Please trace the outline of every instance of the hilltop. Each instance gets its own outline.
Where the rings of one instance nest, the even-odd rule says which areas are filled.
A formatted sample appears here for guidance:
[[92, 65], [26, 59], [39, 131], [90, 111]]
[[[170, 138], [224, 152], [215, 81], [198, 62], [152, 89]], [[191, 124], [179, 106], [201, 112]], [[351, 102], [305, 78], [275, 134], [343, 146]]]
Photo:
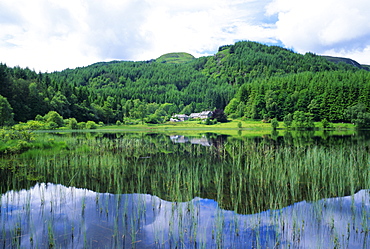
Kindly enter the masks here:
[[366, 65], [362, 65], [357, 62], [358, 61], [352, 60], [354, 59], [340, 57], [326, 56], [321, 56], [331, 62], [338, 63], [345, 63], [351, 65], [360, 69], [362, 69], [370, 71], [370, 66]]
[[182, 52], [179, 52], [175, 53], [168, 53], [161, 56], [155, 60], [156, 62], [163, 63], [167, 63], [176, 64], [189, 62], [195, 59], [196, 58], [192, 55], [188, 53]]

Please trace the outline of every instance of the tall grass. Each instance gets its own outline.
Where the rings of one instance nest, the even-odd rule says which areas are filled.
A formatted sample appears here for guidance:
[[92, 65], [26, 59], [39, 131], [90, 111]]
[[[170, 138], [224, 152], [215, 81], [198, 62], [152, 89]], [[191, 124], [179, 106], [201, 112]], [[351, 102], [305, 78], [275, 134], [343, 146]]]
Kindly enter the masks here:
[[48, 140], [54, 139], [56, 144], [65, 144], [57, 150], [55, 148], [48, 151], [30, 151], [20, 156], [15, 156], [2, 162], [6, 177], [1, 177], [3, 181], [2, 190], [24, 188], [24, 184], [31, 186], [36, 182], [50, 182], [91, 189], [98, 192], [123, 193], [149, 193], [171, 201], [188, 201], [196, 196], [217, 200], [223, 208], [243, 213], [253, 213], [269, 209], [277, 209], [302, 200], [317, 200], [323, 198], [352, 194], [361, 189], [370, 188], [370, 157], [368, 142], [364, 141], [339, 146], [335, 144], [322, 145], [318, 144], [305, 145], [279, 144], [273, 141], [247, 140], [232, 140], [209, 147], [190, 144], [174, 144], [164, 137], [146, 137], [142, 135], [129, 138], [121, 137], [109, 138], [96, 135], [95, 137], [85, 138], [69, 136], [65, 137], [44, 138]]

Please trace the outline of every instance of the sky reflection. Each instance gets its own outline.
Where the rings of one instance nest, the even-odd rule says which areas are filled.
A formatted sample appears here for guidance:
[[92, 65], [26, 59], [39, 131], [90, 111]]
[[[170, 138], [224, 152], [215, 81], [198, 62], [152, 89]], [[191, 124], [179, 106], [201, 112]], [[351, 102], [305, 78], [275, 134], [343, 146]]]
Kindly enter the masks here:
[[207, 199], [195, 198], [188, 202], [175, 203], [162, 200], [155, 196], [144, 194], [128, 194], [118, 195], [97, 193], [84, 189], [51, 184], [38, 184], [29, 190], [10, 191], [1, 196], [0, 231], [0, 242], [5, 248], [17, 246], [24, 248], [46, 248], [52, 246], [66, 248], [113, 248], [117, 247], [156, 248], [196, 248], [200, 247], [211, 248], [250, 248], [259, 246], [263, 248], [332, 248], [336, 246], [350, 248], [368, 248], [370, 244], [369, 232], [370, 205], [369, 190], [361, 190], [353, 196], [326, 199], [315, 202], [300, 202], [279, 210], [272, 210], [250, 215], [239, 215], [232, 211], [220, 209], [217, 202]]

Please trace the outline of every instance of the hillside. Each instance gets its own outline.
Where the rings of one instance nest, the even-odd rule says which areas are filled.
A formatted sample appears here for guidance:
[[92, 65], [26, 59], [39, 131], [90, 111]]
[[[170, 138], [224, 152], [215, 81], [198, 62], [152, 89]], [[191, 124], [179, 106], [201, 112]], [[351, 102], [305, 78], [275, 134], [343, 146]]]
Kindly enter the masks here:
[[362, 69], [370, 71], [370, 67], [366, 65], [362, 65], [357, 62], [357, 61], [347, 58], [338, 57], [328, 56], [321, 56], [331, 62], [338, 63], [344, 63], [350, 65], [351, 65], [360, 69]]
[[161, 56], [154, 61], [161, 63], [166, 63], [177, 64], [189, 62], [195, 59], [196, 58], [192, 55], [187, 53], [183, 53], [168, 53]]
[[[79, 121], [93, 120], [97, 122], [114, 123], [118, 120], [139, 119], [152, 122], [161, 122], [174, 113], [185, 113], [227, 108], [229, 114], [259, 119], [266, 115], [270, 118], [276, 117], [280, 119], [296, 110], [308, 111], [314, 94], [320, 94], [321, 98], [326, 99], [325, 91], [321, 92], [312, 91], [308, 88], [316, 84], [325, 89], [335, 85], [338, 80], [332, 81], [330, 77], [335, 72], [346, 74], [346, 79], [364, 83], [357, 84], [349, 105], [355, 103], [361, 95], [358, 93], [366, 91], [368, 79], [366, 72], [346, 63], [334, 63], [323, 57], [310, 53], [304, 55], [276, 46], [268, 46], [254, 42], [245, 41], [221, 47], [216, 55], [196, 58], [186, 53], [168, 53], [155, 60], [137, 62], [119, 61], [96, 63], [89, 66], [52, 73], [38, 74], [28, 69], [10, 68], [5, 65], [0, 64], [0, 95], [6, 97], [14, 111], [14, 120], [18, 122], [33, 119], [38, 115], [44, 115], [51, 110], [56, 111], [65, 118], [75, 118]], [[292, 86], [289, 92], [282, 93], [285, 83], [279, 79], [286, 79]], [[316, 119], [329, 117], [329, 113], [319, 113]], [[292, 102], [274, 101], [276, 97], [283, 99], [291, 98]], [[330, 120], [344, 120], [332, 114]], [[295, 80], [306, 82], [296, 86]], [[276, 105], [280, 107], [274, 111], [270, 110]], [[366, 105], [370, 106], [367, 99], [363, 99]], [[308, 81], [311, 78], [315, 78], [315, 82]], [[346, 103], [342, 103], [343, 108], [347, 108]], [[303, 94], [306, 90], [310, 95]]]

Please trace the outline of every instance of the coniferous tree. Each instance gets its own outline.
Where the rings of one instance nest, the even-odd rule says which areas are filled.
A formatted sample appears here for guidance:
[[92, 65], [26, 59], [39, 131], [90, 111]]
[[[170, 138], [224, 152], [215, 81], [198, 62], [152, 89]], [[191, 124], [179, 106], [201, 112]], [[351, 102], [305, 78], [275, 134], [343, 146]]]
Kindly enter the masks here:
[[6, 98], [0, 95], [0, 126], [9, 125], [13, 122], [13, 109], [9, 103]]

